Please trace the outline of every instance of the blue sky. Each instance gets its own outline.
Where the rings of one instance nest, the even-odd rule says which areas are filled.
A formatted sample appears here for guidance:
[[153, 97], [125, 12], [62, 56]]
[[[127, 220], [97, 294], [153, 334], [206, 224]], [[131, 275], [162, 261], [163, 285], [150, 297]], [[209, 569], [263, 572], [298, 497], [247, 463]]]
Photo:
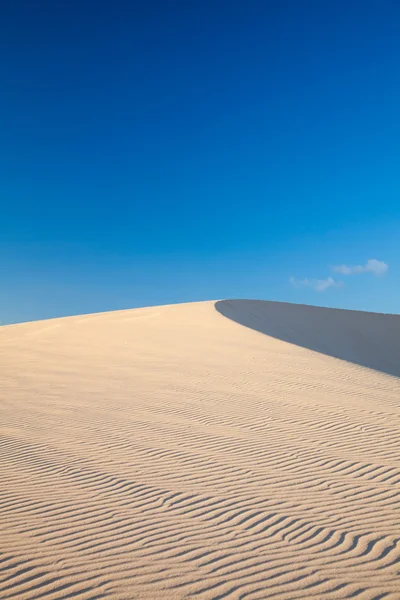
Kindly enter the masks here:
[[[247, 0], [112, 2], [77, 0], [67, 2], [12, 0], [3, 7], [0, 28], [1, 54], [0, 219], [0, 320], [5, 323], [156, 304], [231, 297], [268, 299], [399, 313], [400, 283], [400, 68], [400, 4], [396, 1]], [[332, 265], [365, 265], [372, 258], [390, 266], [382, 277], [370, 271], [348, 275], [332, 272]], [[344, 283], [319, 292], [312, 285], [289, 283], [331, 278]]]

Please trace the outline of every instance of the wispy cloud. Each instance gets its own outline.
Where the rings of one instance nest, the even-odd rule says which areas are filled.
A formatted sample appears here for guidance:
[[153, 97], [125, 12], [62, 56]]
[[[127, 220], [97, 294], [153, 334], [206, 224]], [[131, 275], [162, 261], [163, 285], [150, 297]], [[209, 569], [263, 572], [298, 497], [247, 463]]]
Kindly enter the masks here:
[[[385, 262], [374, 259], [370, 259], [363, 265], [350, 266], [346, 264], [331, 266], [331, 270], [337, 273], [348, 276], [349, 275], [365, 273], [372, 273], [374, 276], [381, 277], [388, 271], [389, 266]], [[302, 279], [298, 279], [294, 277], [290, 277], [289, 282], [296, 288], [302, 288], [307, 287], [312, 289], [317, 292], [323, 292], [330, 288], [343, 286], [343, 282], [332, 277], [328, 277], [325, 279], [312, 279], [306, 278]]]
[[349, 266], [345, 264], [331, 267], [333, 271], [344, 275], [348, 275], [364, 273], [370, 272], [376, 276], [383, 276], [387, 272], [389, 267], [385, 262], [374, 259], [369, 259], [365, 265]]
[[296, 288], [309, 287], [315, 291], [319, 292], [323, 292], [332, 287], [340, 287], [344, 284], [340, 281], [336, 281], [331, 277], [324, 279], [307, 279], [309, 278], [301, 279], [297, 279], [291, 276], [289, 282]]

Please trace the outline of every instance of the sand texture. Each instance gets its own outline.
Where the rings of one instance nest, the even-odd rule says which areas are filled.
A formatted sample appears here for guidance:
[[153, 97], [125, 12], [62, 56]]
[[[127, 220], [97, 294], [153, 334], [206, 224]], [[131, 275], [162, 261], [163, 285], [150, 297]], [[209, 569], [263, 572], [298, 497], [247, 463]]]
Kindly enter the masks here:
[[242, 599], [400, 599], [400, 316], [384, 315], [245, 300], [184, 304], [74, 317], [2, 327], [0, 336], [0, 599], [30, 600], [161, 599], [237, 600]]

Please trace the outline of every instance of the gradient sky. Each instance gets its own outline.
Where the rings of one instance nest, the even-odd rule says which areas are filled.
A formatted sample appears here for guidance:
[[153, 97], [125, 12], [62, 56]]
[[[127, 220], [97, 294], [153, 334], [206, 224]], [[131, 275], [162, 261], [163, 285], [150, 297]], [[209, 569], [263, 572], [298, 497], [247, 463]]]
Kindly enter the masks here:
[[[268, 299], [389, 312], [400, 312], [400, 2], [383, 0], [255, 0], [87, 1], [33, 1], [6, 0], [1, 13], [0, 180], [1, 217], [0, 224], [0, 320], [4, 323], [157, 304], [232, 297]], [[347, 275], [332, 272], [331, 265], [365, 265], [372, 258], [390, 265], [381, 278], [370, 272]], [[345, 284], [317, 292], [313, 281], [330, 277]]]

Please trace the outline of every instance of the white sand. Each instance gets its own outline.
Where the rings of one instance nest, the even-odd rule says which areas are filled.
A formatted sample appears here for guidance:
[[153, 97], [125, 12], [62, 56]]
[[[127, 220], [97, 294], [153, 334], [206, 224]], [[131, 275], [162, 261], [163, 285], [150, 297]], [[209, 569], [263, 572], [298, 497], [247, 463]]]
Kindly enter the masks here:
[[0, 328], [0, 599], [172, 599], [176, 598], [225, 599], [400, 599], [400, 378], [400, 317], [267, 303], [238, 301], [168, 306], [52, 320]]

